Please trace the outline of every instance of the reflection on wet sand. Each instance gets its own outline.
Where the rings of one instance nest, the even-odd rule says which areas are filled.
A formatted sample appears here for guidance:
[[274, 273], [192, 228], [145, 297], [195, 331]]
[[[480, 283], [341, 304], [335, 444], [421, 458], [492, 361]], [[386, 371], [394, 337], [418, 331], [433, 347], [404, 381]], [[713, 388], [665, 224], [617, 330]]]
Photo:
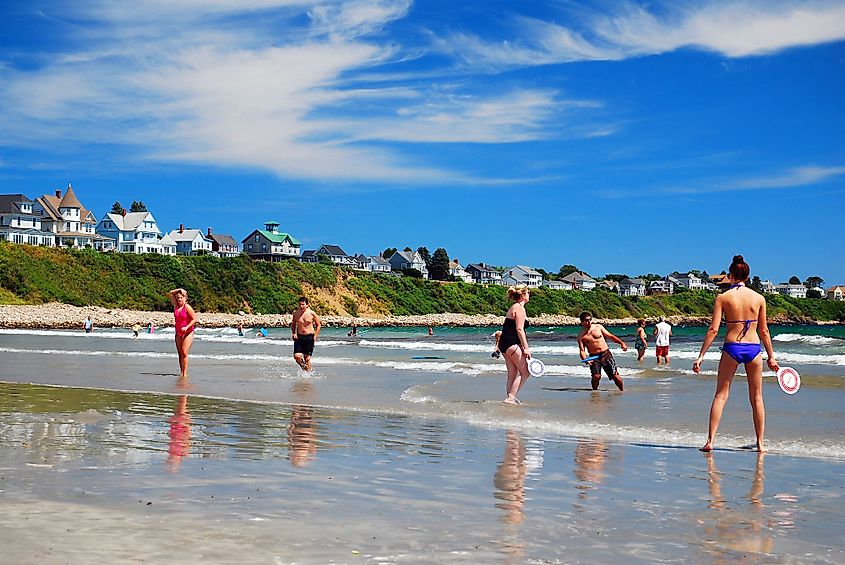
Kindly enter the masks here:
[[578, 497], [582, 499], [586, 498], [589, 492], [601, 484], [606, 474], [604, 469], [608, 454], [608, 447], [604, 442], [596, 440], [578, 440], [574, 455], [574, 468], [573, 473], [580, 483], [575, 487], [579, 490]]
[[494, 486], [494, 497], [499, 501], [494, 505], [503, 511], [501, 519], [507, 527], [501, 539], [502, 551], [507, 558], [507, 562], [520, 562], [524, 556], [525, 544], [519, 533], [519, 527], [525, 518], [524, 508], [525, 500], [525, 483], [527, 471], [525, 446], [519, 434], [512, 430], [507, 430], [505, 438], [505, 446], [502, 460], [497, 467], [493, 480]]
[[288, 427], [288, 447], [291, 464], [296, 467], [302, 467], [311, 461], [316, 454], [317, 448], [316, 425], [313, 416], [313, 409], [307, 406], [295, 405], [292, 408], [290, 423]]
[[181, 464], [182, 458], [189, 455], [191, 438], [191, 417], [187, 410], [188, 395], [182, 395], [177, 398], [174, 407], [174, 414], [169, 418], [170, 428], [168, 433], [170, 440], [168, 451], [168, 467], [171, 472], [176, 472]]
[[710, 496], [708, 507], [715, 512], [713, 523], [709, 523], [705, 528], [704, 545], [719, 557], [726, 560], [736, 555], [732, 552], [761, 553], [766, 554], [772, 551], [774, 540], [772, 529], [774, 522], [764, 515], [765, 505], [762, 500], [764, 489], [764, 453], [758, 453], [750, 490], [745, 497], [750, 505], [729, 504], [722, 493], [721, 482], [721, 475], [716, 467], [714, 454], [710, 452], [705, 454], [708, 466], [708, 481]]

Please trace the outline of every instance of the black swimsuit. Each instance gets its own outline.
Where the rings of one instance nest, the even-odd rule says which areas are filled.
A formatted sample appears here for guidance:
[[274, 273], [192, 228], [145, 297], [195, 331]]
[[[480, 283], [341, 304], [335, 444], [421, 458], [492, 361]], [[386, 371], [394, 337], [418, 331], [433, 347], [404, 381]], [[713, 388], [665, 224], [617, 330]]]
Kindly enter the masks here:
[[[517, 335], [515, 319], [509, 318], [506, 317], [502, 327], [502, 333], [499, 342], [499, 351], [504, 354], [511, 346], [520, 344], [519, 336]], [[527, 319], [524, 323], [524, 328], [526, 328], [530, 325]]]

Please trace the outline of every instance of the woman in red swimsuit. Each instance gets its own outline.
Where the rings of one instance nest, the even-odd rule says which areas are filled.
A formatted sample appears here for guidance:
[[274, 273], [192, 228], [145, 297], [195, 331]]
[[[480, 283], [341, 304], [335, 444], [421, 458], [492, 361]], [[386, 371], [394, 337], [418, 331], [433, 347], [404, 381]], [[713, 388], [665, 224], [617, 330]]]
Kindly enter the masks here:
[[180, 379], [187, 379], [188, 359], [188, 354], [192, 345], [196, 320], [196, 316], [194, 310], [187, 302], [187, 291], [181, 288], [177, 288], [168, 293], [174, 308], [175, 338], [177, 353], [179, 358], [180, 372]]

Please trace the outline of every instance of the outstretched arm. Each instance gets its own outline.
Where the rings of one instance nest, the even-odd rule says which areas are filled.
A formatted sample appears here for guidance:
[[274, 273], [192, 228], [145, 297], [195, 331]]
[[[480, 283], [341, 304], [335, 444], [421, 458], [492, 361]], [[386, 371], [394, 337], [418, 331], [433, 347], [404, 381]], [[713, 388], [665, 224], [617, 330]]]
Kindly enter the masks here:
[[603, 335], [605, 339], [609, 339], [615, 342], [620, 345], [623, 351], [627, 351], [628, 348], [624, 341], [619, 338], [610, 332], [603, 326], [601, 326]]
[[722, 306], [718, 296], [714, 303], [712, 319], [711, 324], [706, 333], [705, 338], [700, 350], [698, 358], [693, 362], [693, 370], [696, 374], [700, 372], [700, 366], [706, 352], [712, 344], [718, 333], [719, 328], [721, 324], [722, 312]]

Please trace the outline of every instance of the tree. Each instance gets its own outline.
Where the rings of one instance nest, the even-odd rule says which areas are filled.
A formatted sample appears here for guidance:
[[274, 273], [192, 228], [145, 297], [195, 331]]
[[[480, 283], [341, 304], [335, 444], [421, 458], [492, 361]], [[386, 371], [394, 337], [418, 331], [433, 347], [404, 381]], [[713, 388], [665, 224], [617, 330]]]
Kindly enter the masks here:
[[412, 248], [406, 246], [403, 251], [406, 252], [411, 252], [413, 251]]
[[431, 267], [431, 263], [432, 259], [429, 251], [426, 246], [422, 246], [416, 249], [426, 266], [426, 269], [430, 271]]
[[758, 293], [762, 293], [762, 286], [760, 277], [756, 275], [752, 277], [752, 280], [749, 286], [752, 289], [758, 292]]
[[811, 288], [811, 289], [807, 291], [806, 297], [809, 298], [813, 298], [818, 299], [823, 297], [822, 293], [814, 288]]
[[385, 259], [389, 259], [393, 254], [397, 252], [397, 248], [389, 247], [390, 248], [386, 248], [381, 254], [381, 257]]
[[561, 279], [565, 277], [574, 272], [580, 271], [576, 266], [569, 264], [561, 266], [558, 273], [558, 277]]
[[619, 282], [627, 278], [629, 278], [627, 274], [606, 274], [604, 278], [606, 279], [604, 280], [612, 280], [618, 282]]
[[796, 276], [791, 276], [788, 282], [788, 283], [794, 285], [800, 285], [801, 283], [800, 279]]
[[816, 287], [820, 287], [824, 284], [824, 280], [820, 277], [816, 276], [810, 276], [804, 281], [804, 285], [809, 289]]
[[133, 201], [130, 207], [130, 212], [146, 212], [148, 211], [145, 205], [142, 201]]
[[113, 205], [110, 213], [117, 214], [123, 214], [125, 211], [125, 209], [118, 200]]
[[429, 274], [431, 279], [438, 280], [449, 280], [449, 264], [450, 260], [447, 251], [443, 248], [437, 248], [431, 260], [431, 265], [429, 268]]
[[407, 276], [413, 278], [423, 278], [423, 277], [422, 273], [418, 270], [413, 268], [406, 268], [401, 271], [404, 276]]

